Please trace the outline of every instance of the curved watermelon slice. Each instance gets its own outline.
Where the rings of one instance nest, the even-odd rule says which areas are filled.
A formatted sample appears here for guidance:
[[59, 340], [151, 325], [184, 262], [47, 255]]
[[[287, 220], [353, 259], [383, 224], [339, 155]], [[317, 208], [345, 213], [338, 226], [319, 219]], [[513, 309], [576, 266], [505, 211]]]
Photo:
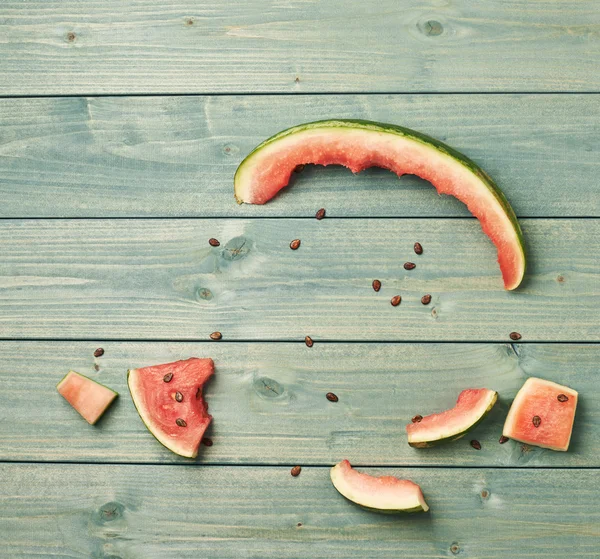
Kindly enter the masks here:
[[208, 411], [208, 407], [203, 398], [203, 386], [214, 373], [214, 364], [212, 359], [191, 358], [186, 360], [128, 371], [128, 385], [136, 408], [143, 422], [156, 439], [168, 449], [181, 456], [193, 458], [197, 456], [200, 441], [212, 418]]
[[478, 218], [484, 231], [496, 246], [505, 288], [511, 290], [519, 286], [524, 276], [526, 263], [522, 233], [514, 212], [503, 194], [488, 175], [476, 164], [458, 151], [424, 134], [395, 125], [359, 120], [324, 120], [300, 125], [283, 131], [261, 143], [242, 161], [234, 177], [235, 197], [239, 203], [264, 204], [288, 184], [292, 172], [297, 166], [310, 163], [321, 165], [337, 164], [346, 166], [355, 173], [373, 166], [386, 168], [399, 175], [414, 174], [432, 183], [440, 194], [451, 194], [467, 205], [472, 214]]
[[458, 397], [457, 403], [453, 408], [443, 412], [426, 416], [416, 422], [406, 425], [409, 446], [420, 448], [430, 447], [442, 442], [454, 441], [461, 438], [487, 415], [497, 401], [497, 392], [487, 389], [468, 389], [461, 392]]
[[352, 468], [348, 460], [344, 460], [331, 469], [330, 475], [333, 484], [339, 493], [349, 500], [364, 508], [378, 512], [392, 514], [396, 513], [425, 512], [429, 509], [419, 486], [410, 480], [402, 480], [392, 476], [375, 477], [370, 475], [358, 472]]
[[578, 398], [578, 393], [570, 388], [547, 380], [531, 377], [525, 383], [519, 391], [512, 404], [506, 419], [503, 431], [503, 435], [512, 439], [528, 444], [559, 451], [567, 451], [570, 443]]

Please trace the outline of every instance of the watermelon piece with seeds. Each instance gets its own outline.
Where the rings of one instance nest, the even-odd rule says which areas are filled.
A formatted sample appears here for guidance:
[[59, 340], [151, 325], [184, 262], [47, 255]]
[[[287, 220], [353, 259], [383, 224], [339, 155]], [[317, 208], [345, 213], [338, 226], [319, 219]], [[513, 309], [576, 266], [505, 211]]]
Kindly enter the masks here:
[[542, 379], [531, 377], [525, 383], [517, 394], [508, 413], [503, 430], [503, 436], [531, 445], [559, 451], [567, 451], [570, 443], [578, 399], [578, 392], [566, 386]]
[[160, 443], [173, 452], [183, 457], [196, 458], [201, 440], [212, 419], [208, 411], [208, 406], [203, 397], [203, 388], [205, 384], [214, 373], [214, 364], [212, 359], [189, 358], [191, 359], [137, 369], [128, 370], [128, 384], [133, 401], [142, 420], [148, 429]]

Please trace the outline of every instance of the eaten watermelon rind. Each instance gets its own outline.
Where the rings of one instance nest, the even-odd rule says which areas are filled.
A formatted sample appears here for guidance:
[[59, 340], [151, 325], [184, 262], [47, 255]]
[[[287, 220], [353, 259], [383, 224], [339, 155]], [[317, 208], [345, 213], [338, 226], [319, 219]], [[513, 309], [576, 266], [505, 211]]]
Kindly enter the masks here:
[[487, 399], [484, 403], [484, 406], [477, 414], [470, 417], [466, 416], [462, 427], [455, 429], [446, 431], [442, 430], [430, 430], [429, 435], [425, 432], [418, 433], [420, 436], [416, 437], [408, 432], [408, 443], [411, 447], [418, 448], [428, 448], [458, 440], [464, 437], [468, 432], [472, 430], [484, 420], [496, 403], [498, 398], [498, 393], [494, 391], [488, 390]]
[[[389, 134], [415, 142], [432, 150], [432, 155], [449, 158], [470, 173], [487, 192], [493, 196], [507, 219], [515, 239], [511, 246], [512, 254], [515, 259], [513, 263], [514, 268], [505, 279], [505, 289], [512, 290], [519, 286], [524, 277], [526, 266], [525, 246], [522, 231], [512, 208], [503, 193], [487, 173], [472, 160], [446, 144], [418, 131], [396, 125], [357, 119], [334, 119], [311, 122], [295, 126], [282, 131], [262, 142], [241, 162], [234, 176], [234, 194], [238, 203], [264, 203], [264, 201], [256, 202], [248, 188], [254, 168], [261, 164], [261, 157], [269, 147], [284, 139], [296, 135], [300, 138], [303, 133], [328, 129], [342, 132], [346, 130], [361, 130], [382, 134]], [[502, 268], [503, 276], [506, 269]]]
[[109, 400], [107, 400], [103, 408], [94, 421], [90, 421], [70, 402], [71, 406], [86, 419], [91, 426], [96, 424], [119, 395], [119, 393], [97, 381], [76, 371], [71, 370], [57, 383], [56, 388], [59, 393], [65, 397], [60, 391], [61, 387], [71, 375], [75, 375], [84, 379], [112, 393], [113, 397]]
[[[398, 514], [427, 512], [429, 509], [420, 487], [412, 481], [395, 478], [391, 476], [377, 477], [355, 471], [347, 460], [344, 460], [330, 469], [330, 478], [335, 488], [344, 498], [366, 510], [384, 514]], [[397, 490], [404, 494], [398, 496]]]

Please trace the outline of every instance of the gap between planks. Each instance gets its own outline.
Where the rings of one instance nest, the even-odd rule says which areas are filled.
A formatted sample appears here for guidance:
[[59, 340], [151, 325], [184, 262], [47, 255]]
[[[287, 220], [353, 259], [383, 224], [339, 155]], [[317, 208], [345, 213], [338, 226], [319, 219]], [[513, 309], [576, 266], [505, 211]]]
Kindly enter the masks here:
[[[112, 461], [105, 462], [54, 460], [11, 460], [1, 459], [0, 464], [32, 464], [78, 466], [82, 465], [95, 466], [126, 466], [195, 467], [205, 467], [260, 468], [278, 468], [285, 469], [299, 465], [303, 468], [324, 469], [329, 469], [334, 465], [303, 463], [245, 463], [241, 464], [221, 462], [173, 462], [169, 463], [161, 462], [134, 462]], [[445, 466], [426, 464], [389, 464], [381, 465], [353, 463], [352, 468], [390, 469], [433, 470], [517, 470], [521, 471], [544, 470], [596, 470], [600, 471], [600, 467], [594, 466], [553, 466], [543, 465], [525, 468], [519, 466], [485, 465], [443, 465]]]
[[321, 96], [332, 95], [341, 96], [364, 95], [402, 95], [409, 96], [458, 95], [557, 95], [599, 95], [600, 91], [591, 90], [586, 91], [473, 91], [358, 91], [329, 91], [307, 92], [273, 92], [269, 91], [249, 92], [205, 92], [201, 91], [180, 93], [176, 92], [146, 93], [142, 92], [112, 93], [102, 93], [84, 92], [73, 94], [8, 94], [0, 95], [0, 99], [36, 99], [93, 97], [100, 98], [141, 97], [188, 97], [195, 96], [218, 97], [276, 96], [281, 97]]

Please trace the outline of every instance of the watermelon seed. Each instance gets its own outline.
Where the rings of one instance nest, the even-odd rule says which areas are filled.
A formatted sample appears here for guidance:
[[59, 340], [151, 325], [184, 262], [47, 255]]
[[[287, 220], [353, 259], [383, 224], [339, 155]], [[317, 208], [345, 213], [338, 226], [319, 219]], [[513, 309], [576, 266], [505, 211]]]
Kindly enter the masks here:
[[404, 263], [404, 269], [409, 270], [413, 270], [415, 267], [416, 269], [416, 264], [415, 264], [411, 262], [408, 262]]
[[202, 395], [202, 387], [198, 387], [196, 394], [196, 399], [200, 399]]
[[426, 295], [425, 295], [421, 298], [421, 302], [423, 305], [427, 305], [431, 302], [432, 298], [433, 297], [429, 294]]
[[317, 220], [321, 220], [325, 217], [326, 213], [326, 212], [325, 208], [322, 208], [318, 210], [315, 216], [315, 217]]
[[301, 472], [301, 466], [294, 466], [291, 470], [291, 472], [290, 472], [293, 477], [297, 477]]
[[557, 399], [558, 401], [563, 403], [568, 401], [569, 398], [564, 394], [559, 394], [557, 397]]
[[522, 335], [520, 333], [516, 332], [511, 332], [509, 336], [511, 340], [516, 341], [520, 340], [522, 337]]
[[[304, 170], [305, 166], [304, 164], [299, 164], [301, 165], [297, 165], [294, 169], [294, 173], [300, 173]], [[296, 78], [296, 82], [300, 81], [298, 80], [300, 79]]]
[[172, 380], [173, 376], [173, 373], [168, 373], [163, 377], [163, 381], [166, 383], [168, 383]]
[[296, 250], [300, 247], [301, 243], [301, 240], [299, 239], [295, 239], [290, 243], [290, 247], [292, 250]]
[[414, 245], [414, 252], [418, 255], [422, 255], [423, 253], [423, 249], [422, 245], [418, 242], [417, 241]]
[[175, 399], [177, 402], [181, 402], [183, 401], [183, 397], [182, 393], [178, 392], [177, 391], [175, 395]]
[[220, 242], [215, 238], [210, 238], [209, 241], [210, 246], [214, 247], [218, 247], [220, 246]]
[[314, 341], [308, 336], [306, 336], [305, 339], [305, 343], [308, 348], [313, 347], [314, 343]]
[[401, 304], [401, 296], [397, 295], [398, 296], [394, 296], [391, 300], [391, 305], [395, 307]]
[[182, 419], [181, 418], [177, 418], [176, 420], [176, 424], [180, 427], [187, 427], [187, 423]]
[[372, 281], [372, 286], [375, 292], [379, 292], [381, 288], [381, 281], [377, 279], [376, 279]]
[[470, 444], [473, 448], [477, 450], [481, 450], [482, 447], [480, 442], [476, 440], [472, 440], [471, 439]]
[[219, 332], [217, 331], [210, 334], [210, 338], [215, 341], [217, 341], [222, 339], [222, 334]]
[[423, 417], [420, 415], [416, 415], [411, 419], [412, 423], [418, 423], [422, 421]]
[[503, 435], [499, 438], [499, 444], [506, 444], [504, 443], [508, 442], [509, 438]]
[[532, 422], [533, 422], [534, 427], [538, 428], [539, 427], [541, 423], [541, 419], [540, 417], [536, 415], [537, 416], [533, 416]]
[[455, 543], [451, 545], [450, 549], [451, 553], [455, 555], [459, 553], [460, 552], [460, 548], [458, 544]]
[[489, 491], [485, 489], [481, 491], [481, 498], [483, 499], [487, 499], [489, 496]]
[[103, 348], [99, 348], [94, 351], [94, 357], [101, 357], [103, 354], [104, 356], [104, 350]]
[[205, 438], [202, 438], [201, 443], [205, 446], [209, 447], [213, 446], [213, 440], [207, 437], [203, 437]]
[[327, 400], [331, 401], [332, 402], [338, 402], [339, 398], [333, 393], [332, 392], [328, 392], [326, 395]]

